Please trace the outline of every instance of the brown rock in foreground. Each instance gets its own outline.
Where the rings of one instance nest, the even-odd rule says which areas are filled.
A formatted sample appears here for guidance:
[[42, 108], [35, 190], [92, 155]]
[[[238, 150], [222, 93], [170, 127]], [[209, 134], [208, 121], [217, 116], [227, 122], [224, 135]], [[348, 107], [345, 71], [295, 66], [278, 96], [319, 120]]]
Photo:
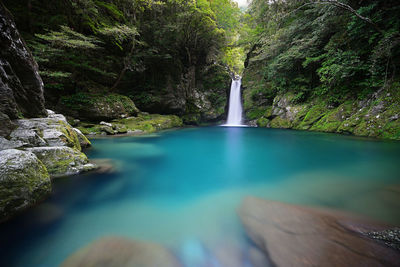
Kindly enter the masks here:
[[61, 265], [61, 267], [161, 267], [180, 267], [181, 265], [174, 255], [170, 253], [167, 249], [157, 244], [142, 242], [138, 242], [116, 237], [105, 237], [79, 250], [70, 256]]
[[243, 202], [239, 211], [240, 218], [249, 237], [259, 248], [267, 254], [272, 262], [278, 266], [400, 266], [400, 253], [397, 251], [366, 237], [362, 233], [370, 231], [379, 231], [389, 226], [367, 222], [363, 219], [357, 218], [347, 214], [339, 212], [292, 205], [248, 197]]

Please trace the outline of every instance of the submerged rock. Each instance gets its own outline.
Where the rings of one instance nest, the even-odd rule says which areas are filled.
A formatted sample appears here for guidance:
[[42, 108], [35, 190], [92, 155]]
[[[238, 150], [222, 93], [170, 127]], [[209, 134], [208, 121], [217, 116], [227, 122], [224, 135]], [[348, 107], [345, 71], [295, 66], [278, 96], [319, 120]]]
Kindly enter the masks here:
[[180, 256], [185, 266], [213, 267], [217, 267], [219, 264], [217, 260], [211, 252], [206, 248], [202, 242], [196, 239], [189, 239], [184, 242], [181, 251]]
[[120, 171], [121, 165], [120, 167], [120, 163], [114, 162], [116, 161], [109, 159], [105, 158], [103, 159], [94, 159], [90, 161], [98, 167], [96, 170], [96, 173], [101, 174], [106, 174], [115, 173], [119, 171]]
[[383, 230], [389, 226], [370, 222], [339, 212], [291, 205], [249, 197], [243, 201], [239, 212], [240, 218], [250, 239], [269, 257], [273, 265], [282, 266], [398, 266], [400, 262], [400, 254], [396, 250], [368, 238], [365, 232]]
[[49, 174], [53, 177], [72, 175], [77, 174], [83, 171], [88, 171], [96, 168], [95, 164], [90, 164], [85, 154], [69, 147], [64, 146], [62, 147], [40, 147], [28, 148], [27, 150], [35, 154], [43, 163], [46, 167]]
[[14, 149], [0, 150], [0, 221], [4, 220], [17, 212], [35, 204], [36, 203], [41, 200], [51, 192], [51, 186], [50, 179], [45, 166], [43, 164], [33, 153]]
[[180, 267], [181, 265], [177, 258], [167, 249], [157, 244], [151, 243], [133, 241], [116, 237], [105, 237], [79, 250], [73, 254], [62, 263], [60, 267], [99, 267], [101, 266], [108, 267]]

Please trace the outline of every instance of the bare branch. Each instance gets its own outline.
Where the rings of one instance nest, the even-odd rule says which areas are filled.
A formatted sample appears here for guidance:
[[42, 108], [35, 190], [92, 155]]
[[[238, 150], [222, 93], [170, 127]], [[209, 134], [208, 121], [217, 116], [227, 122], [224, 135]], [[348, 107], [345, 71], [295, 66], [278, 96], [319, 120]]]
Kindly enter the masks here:
[[355, 10], [350, 6], [346, 4], [336, 0], [321, 0], [319, 1], [314, 3], [319, 3], [317, 2], [324, 3], [331, 4], [337, 7], [341, 8], [350, 12], [357, 17], [362, 20], [368, 23], [374, 27], [375, 29], [376, 30], [383, 35], [383, 32], [370, 18], [362, 16]]
[[304, 4], [292, 11], [286, 14], [282, 17], [282, 19], [301, 9], [306, 6], [320, 4], [329, 4], [345, 10], [350, 12], [357, 17], [365, 22], [366, 22], [374, 27], [374, 29], [383, 35], [384, 34], [382, 30], [369, 18], [361, 15], [354, 9], [350, 6], [346, 4], [336, 0], [321, 0], [319, 1], [312, 1]]

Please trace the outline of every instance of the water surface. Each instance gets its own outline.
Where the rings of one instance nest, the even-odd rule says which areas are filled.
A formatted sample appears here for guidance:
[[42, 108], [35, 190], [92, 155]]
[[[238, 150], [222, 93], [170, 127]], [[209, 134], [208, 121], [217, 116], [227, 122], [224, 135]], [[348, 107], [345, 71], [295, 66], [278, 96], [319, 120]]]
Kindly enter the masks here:
[[203, 249], [211, 252], [227, 243], [245, 249], [246, 243], [236, 212], [242, 198], [249, 195], [285, 202], [342, 209], [391, 223], [400, 224], [399, 186], [400, 182], [400, 142], [384, 142], [339, 135], [286, 130], [247, 128], [209, 127], [171, 131], [149, 136], [94, 139], [93, 148], [88, 151], [89, 158], [111, 158], [118, 169], [115, 173], [83, 175], [55, 180], [52, 197], [36, 208], [7, 223], [0, 226], [0, 266], [57, 266], [69, 255], [86, 244], [101, 237], [111, 235], [124, 236], [132, 239], [158, 242], [172, 249], [182, 260], [190, 265], [194, 251]]

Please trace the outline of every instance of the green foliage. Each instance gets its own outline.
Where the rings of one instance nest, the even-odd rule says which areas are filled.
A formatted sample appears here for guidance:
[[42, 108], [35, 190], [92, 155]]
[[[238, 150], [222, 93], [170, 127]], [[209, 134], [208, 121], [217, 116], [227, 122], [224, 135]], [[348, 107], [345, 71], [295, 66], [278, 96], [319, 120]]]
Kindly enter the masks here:
[[[277, 92], [295, 92], [295, 103], [300, 103], [317, 96], [323, 96], [327, 99], [329, 104], [338, 105], [348, 98], [357, 99], [363, 99], [383, 86], [395, 79], [400, 62], [400, 17], [399, 12], [400, 4], [395, 1], [355, 1], [349, 0], [344, 2], [356, 10], [358, 14], [370, 19], [371, 23], [361, 19], [347, 10], [339, 8], [331, 4], [310, 4], [304, 5], [307, 1], [284, 0], [274, 1], [253, 0], [248, 11], [248, 26], [253, 28], [247, 39], [252, 45], [250, 65], [257, 66], [250, 71], [262, 73], [263, 80], [259, 83], [275, 87]], [[253, 91], [260, 90], [253, 85]]]
[[98, 46], [99, 40], [93, 37], [87, 36], [77, 32], [66, 26], [60, 26], [60, 31], [52, 31], [47, 34], [36, 34], [35, 36], [41, 39], [50, 43], [55, 47], [65, 48], [80, 49], [94, 49], [99, 48]]
[[94, 98], [92, 98], [89, 94], [85, 93], [79, 93], [69, 96], [63, 96], [61, 99], [61, 103], [67, 107], [73, 109], [78, 109], [80, 105], [84, 105], [93, 104], [94, 102]]
[[99, 30], [99, 34], [100, 33], [107, 39], [115, 45], [122, 50], [124, 49], [123, 47], [124, 43], [132, 43], [135, 41], [135, 37], [139, 34], [136, 28], [134, 27], [130, 27], [126, 25], [119, 25], [111, 27], [106, 27]]
[[38, 73], [42, 76], [48, 77], [51, 78], [69, 78], [71, 75], [71, 73], [58, 71], [56, 72], [45, 71], [41, 71]]
[[227, 47], [223, 49], [224, 54], [222, 60], [222, 62], [228, 66], [232, 70], [236, 73], [242, 73], [244, 68], [244, 64], [245, 56], [244, 47], [238, 46], [236, 47]]
[[[211, 90], [212, 86], [202, 86], [209, 77], [207, 70], [212, 66], [225, 64], [239, 72], [242, 64], [237, 58], [244, 58], [243, 49], [232, 46], [237, 40], [237, 29], [240, 25], [241, 12], [232, 0], [197, 0], [193, 1], [177, 0], [72, 0], [65, 1], [40, 0], [5, 0], [6, 4], [16, 17], [17, 23], [39, 64], [45, 85], [46, 97], [50, 97], [53, 104], [72, 95], [116, 92], [132, 96], [145, 106], [156, 103], [163, 95], [171, 94], [190, 99], [194, 91], [204, 89]], [[213, 102], [220, 104], [219, 92], [209, 94]]]

